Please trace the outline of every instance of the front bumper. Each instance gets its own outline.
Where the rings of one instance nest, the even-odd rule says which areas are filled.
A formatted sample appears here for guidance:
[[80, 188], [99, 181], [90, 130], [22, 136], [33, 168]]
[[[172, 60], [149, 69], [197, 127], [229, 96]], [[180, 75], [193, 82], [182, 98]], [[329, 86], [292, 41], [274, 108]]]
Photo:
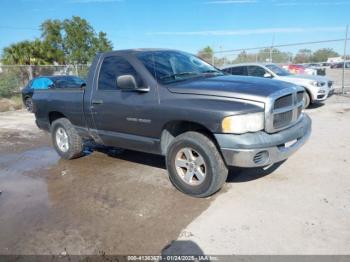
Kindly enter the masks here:
[[[249, 167], [256, 167], [265, 166], [285, 160], [300, 148], [308, 139], [311, 133], [311, 118], [304, 113], [302, 117], [294, 126], [273, 134], [269, 134], [265, 132], [261, 131], [254, 133], [249, 133], [240, 135], [226, 134], [215, 134], [215, 137], [221, 149], [222, 154], [228, 166]], [[294, 143], [290, 145], [285, 145], [293, 140]]]

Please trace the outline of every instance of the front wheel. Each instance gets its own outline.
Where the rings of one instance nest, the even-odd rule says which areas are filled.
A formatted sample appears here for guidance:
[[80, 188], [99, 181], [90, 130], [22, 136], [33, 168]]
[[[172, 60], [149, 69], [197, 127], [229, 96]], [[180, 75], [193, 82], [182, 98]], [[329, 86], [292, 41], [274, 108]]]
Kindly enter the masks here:
[[168, 147], [166, 158], [166, 162], [170, 180], [176, 188], [186, 194], [196, 197], [206, 197], [211, 195], [220, 189], [226, 180], [228, 172], [227, 168], [218, 150], [212, 140], [200, 133], [191, 131], [182, 134], [175, 138]]
[[69, 120], [65, 118], [61, 118], [56, 120], [52, 123], [51, 130], [51, 135], [53, 144], [58, 154], [63, 158], [68, 159], [72, 159], [77, 158], [83, 155], [83, 142], [81, 138]]

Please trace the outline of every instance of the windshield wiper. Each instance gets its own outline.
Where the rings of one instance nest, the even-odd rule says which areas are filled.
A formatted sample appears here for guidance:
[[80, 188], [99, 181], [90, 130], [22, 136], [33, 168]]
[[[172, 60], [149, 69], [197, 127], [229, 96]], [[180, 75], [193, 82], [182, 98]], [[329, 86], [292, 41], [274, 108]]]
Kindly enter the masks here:
[[208, 70], [201, 73], [205, 74], [208, 73], [213, 73], [222, 74], [224, 73], [218, 70]]
[[180, 72], [182, 73], [177, 73], [164, 76], [159, 79], [162, 80], [163, 80], [167, 78], [172, 78], [176, 79], [176, 77], [187, 76], [194, 75], [198, 75], [198, 73], [194, 72]]

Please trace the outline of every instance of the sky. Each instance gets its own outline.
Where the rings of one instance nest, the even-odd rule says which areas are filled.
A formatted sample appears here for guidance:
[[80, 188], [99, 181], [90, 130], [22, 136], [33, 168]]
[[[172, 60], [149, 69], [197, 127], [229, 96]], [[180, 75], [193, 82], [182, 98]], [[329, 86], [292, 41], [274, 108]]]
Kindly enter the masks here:
[[[195, 53], [200, 49], [208, 45], [217, 51], [266, 46], [282, 44], [345, 38], [345, 26], [350, 23], [350, 0], [62, 0], [58, 1], [50, 0], [0, 0], [1, 19], [0, 24], [0, 50], [12, 43], [24, 40], [31, 40], [40, 37], [39, 25], [46, 19], [63, 19], [78, 16], [87, 19], [96, 31], [104, 31], [112, 42], [115, 49], [120, 49], [150, 47], [173, 48]], [[295, 52], [301, 48], [315, 49], [325, 47], [330, 47], [342, 54], [343, 43], [329, 43], [284, 48], [281, 50]]]

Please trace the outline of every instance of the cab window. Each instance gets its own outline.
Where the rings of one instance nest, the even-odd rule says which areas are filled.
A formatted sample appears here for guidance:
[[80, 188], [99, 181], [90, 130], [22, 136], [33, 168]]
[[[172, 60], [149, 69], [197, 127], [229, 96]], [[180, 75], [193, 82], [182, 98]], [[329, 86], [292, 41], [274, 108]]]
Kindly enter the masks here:
[[135, 77], [138, 86], [142, 86], [142, 81], [138, 74], [134, 68], [125, 58], [118, 56], [111, 56], [105, 58], [101, 66], [98, 83], [98, 89], [103, 90], [118, 90], [117, 82], [117, 78], [122, 75], [131, 75]]

